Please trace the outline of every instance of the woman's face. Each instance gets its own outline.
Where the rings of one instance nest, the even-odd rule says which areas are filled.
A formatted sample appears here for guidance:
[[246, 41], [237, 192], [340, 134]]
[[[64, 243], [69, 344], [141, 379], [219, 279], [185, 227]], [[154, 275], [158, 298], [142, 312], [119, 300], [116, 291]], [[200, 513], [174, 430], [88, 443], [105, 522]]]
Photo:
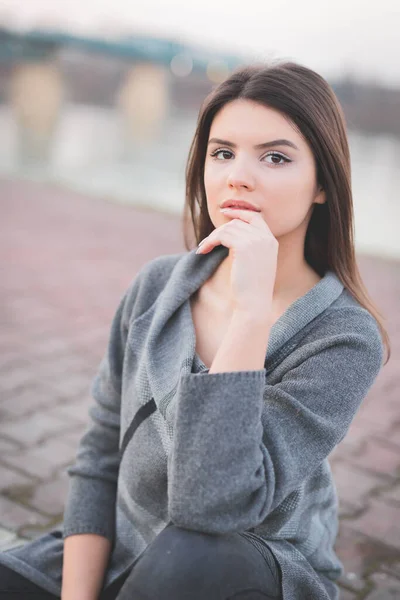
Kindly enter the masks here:
[[[224, 106], [215, 117], [211, 126], [205, 163], [204, 180], [209, 215], [216, 228], [231, 218], [220, 212], [220, 204], [227, 199], [235, 199], [246, 200], [256, 205], [261, 211], [262, 216], [276, 239], [292, 232], [302, 226], [305, 232], [312, 213], [313, 203], [325, 203], [325, 194], [317, 186], [315, 161], [310, 147], [289, 119], [277, 110], [266, 107], [250, 100], [237, 99]], [[255, 147], [267, 143], [268, 147]]]

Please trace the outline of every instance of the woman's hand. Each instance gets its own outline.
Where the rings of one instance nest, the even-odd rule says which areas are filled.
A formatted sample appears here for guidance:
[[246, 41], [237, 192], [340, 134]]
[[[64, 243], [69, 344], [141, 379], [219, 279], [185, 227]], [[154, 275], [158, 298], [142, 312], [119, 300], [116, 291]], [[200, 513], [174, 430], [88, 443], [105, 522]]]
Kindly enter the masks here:
[[230, 221], [213, 230], [210, 235], [205, 238], [200, 242], [197, 253], [205, 254], [210, 251], [216, 246], [221, 244], [229, 248], [232, 260], [231, 279], [231, 288], [234, 310], [238, 312], [263, 317], [270, 312], [276, 275], [278, 250], [279, 244], [271, 232], [267, 224], [259, 212], [247, 210], [227, 208], [220, 211], [227, 216], [232, 217]]

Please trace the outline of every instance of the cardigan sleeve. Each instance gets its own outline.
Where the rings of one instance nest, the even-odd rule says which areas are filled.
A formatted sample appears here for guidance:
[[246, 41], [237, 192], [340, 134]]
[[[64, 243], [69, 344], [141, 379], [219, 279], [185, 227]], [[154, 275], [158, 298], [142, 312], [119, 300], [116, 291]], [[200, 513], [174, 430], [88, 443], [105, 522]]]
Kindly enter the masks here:
[[287, 496], [309, 477], [346, 434], [353, 418], [382, 366], [383, 346], [376, 322], [368, 312], [342, 309], [325, 319], [318, 336], [304, 343], [289, 356], [290, 366], [275, 385], [267, 384], [266, 369], [229, 372], [183, 374], [177, 390], [173, 448], [168, 458], [168, 479], [169, 517], [175, 525], [210, 533], [225, 533], [257, 527]]
[[122, 372], [129, 317], [139, 284], [139, 273], [120, 301], [112, 320], [107, 348], [91, 385], [91, 394], [95, 401], [89, 409], [90, 422], [79, 444], [75, 463], [66, 470], [70, 478], [64, 514], [63, 537], [83, 533], [96, 533], [113, 541], [115, 524], [114, 517], [119, 461], [120, 414]]

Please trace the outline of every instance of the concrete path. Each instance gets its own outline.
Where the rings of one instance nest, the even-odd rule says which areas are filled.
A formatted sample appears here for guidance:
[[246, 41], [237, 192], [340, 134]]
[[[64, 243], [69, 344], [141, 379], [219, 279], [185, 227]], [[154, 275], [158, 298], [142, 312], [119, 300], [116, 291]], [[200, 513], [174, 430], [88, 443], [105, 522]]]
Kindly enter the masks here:
[[[105, 349], [112, 317], [121, 296], [140, 267], [156, 255], [183, 251], [181, 220], [167, 213], [114, 204], [105, 200], [87, 198], [57, 187], [0, 180], [1, 223], [0, 236], [1, 285], [0, 290], [0, 549], [34, 538], [61, 521], [67, 486], [66, 466], [74, 460], [77, 444], [86, 426], [90, 384]], [[392, 359], [383, 369], [353, 422], [349, 433], [330, 458], [340, 497], [340, 527], [336, 549], [346, 568], [346, 574], [340, 582], [343, 600], [378, 600], [400, 598], [400, 262], [359, 256], [360, 270], [369, 291], [386, 318], [392, 345]]]

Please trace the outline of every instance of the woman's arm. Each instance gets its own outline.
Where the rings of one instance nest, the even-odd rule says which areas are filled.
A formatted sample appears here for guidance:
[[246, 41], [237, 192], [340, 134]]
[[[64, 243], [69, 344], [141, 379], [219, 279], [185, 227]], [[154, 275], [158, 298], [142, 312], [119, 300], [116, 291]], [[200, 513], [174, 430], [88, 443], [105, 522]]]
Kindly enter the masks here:
[[96, 598], [105, 574], [115, 536], [115, 512], [120, 459], [120, 430], [122, 391], [125, 351], [131, 321], [145, 311], [156, 298], [171, 269], [181, 254], [157, 257], [145, 263], [136, 275], [121, 300], [112, 320], [108, 345], [91, 387], [94, 404], [89, 408], [90, 423], [79, 444], [75, 463], [67, 469], [70, 479], [63, 520], [64, 555], [62, 591], [62, 599], [84, 600]]
[[227, 370], [211, 373], [189, 373], [181, 375], [175, 399], [174, 442], [168, 461], [168, 507], [170, 521], [179, 526], [209, 533], [223, 533], [256, 528], [292, 492], [313, 473], [345, 435], [359, 407], [381, 368], [383, 355], [383, 345], [375, 319], [365, 309], [348, 307], [328, 313], [286, 360], [286, 370], [282, 367], [277, 381], [273, 384], [266, 381], [266, 369], [252, 370], [246, 356], [242, 359], [246, 370], [237, 370], [239, 349], [233, 346], [230, 361], [227, 348], [218, 366]]
[[259, 318], [250, 314], [234, 312], [227, 332], [215, 356], [212, 364], [209, 370], [209, 374], [223, 372], [228, 372], [254, 370], [262, 370], [264, 367], [265, 358], [267, 351], [271, 327], [271, 318], [269, 314], [264, 317]]
[[64, 511], [63, 530], [64, 545], [62, 591], [62, 600], [97, 600], [101, 588], [115, 533], [115, 508], [120, 457], [119, 449], [122, 373], [129, 318], [139, 283], [138, 275], [132, 287], [128, 289], [121, 300], [113, 318], [107, 348], [91, 387], [91, 392], [95, 402], [89, 409], [90, 423], [80, 442], [75, 462], [67, 471], [70, 477], [69, 488]]
[[111, 548], [111, 544], [109, 540], [102, 536], [95, 534], [82, 534], [70, 536], [64, 540], [64, 550], [61, 600], [97, 600], [101, 590], [105, 572]]

